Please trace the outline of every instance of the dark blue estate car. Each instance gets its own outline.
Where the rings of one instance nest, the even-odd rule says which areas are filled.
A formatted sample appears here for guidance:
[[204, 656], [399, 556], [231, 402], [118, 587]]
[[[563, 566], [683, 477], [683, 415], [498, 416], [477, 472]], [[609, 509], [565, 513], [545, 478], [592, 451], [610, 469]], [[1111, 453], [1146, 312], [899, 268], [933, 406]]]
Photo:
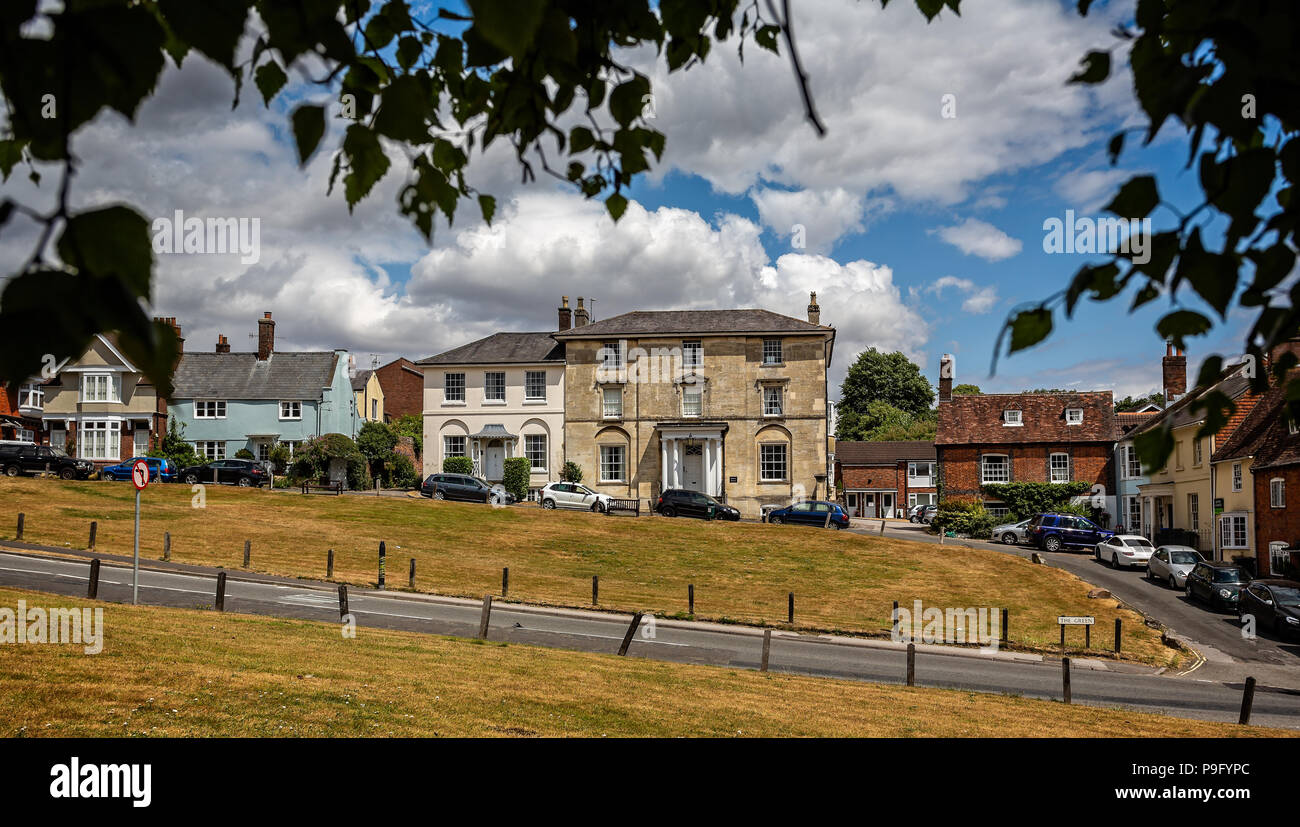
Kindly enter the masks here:
[[174, 482], [178, 474], [177, 468], [169, 459], [152, 457], [132, 457], [119, 464], [105, 467], [100, 471], [101, 479], [127, 481], [131, 479], [133, 464], [139, 460], [143, 460], [147, 463], [150, 470], [150, 482]]
[[767, 519], [769, 523], [784, 523], [810, 525], [821, 527], [827, 525], [827, 517], [830, 517], [829, 526], [837, 529], [846, 529], [851, 524], [848, 515], [840, 505], [826, 501], [804, 501], [770, 512]]
[[1100, 527], [1095, 523], [1085, 518], [1071, 514], [1057, 513], [1044, 513], [1033, 517], [1026, 532], [1031, 544], [1050, 552], [1060, 551], [1064, 548], [1093, 548], [1099, 543], [1114, 536], [1114, 532]]

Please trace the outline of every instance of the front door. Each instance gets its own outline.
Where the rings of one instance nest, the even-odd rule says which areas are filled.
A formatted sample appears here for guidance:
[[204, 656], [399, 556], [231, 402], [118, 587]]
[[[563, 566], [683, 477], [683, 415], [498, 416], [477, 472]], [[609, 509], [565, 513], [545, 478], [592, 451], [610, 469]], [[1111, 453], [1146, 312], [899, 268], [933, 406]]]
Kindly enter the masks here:
[[894, 493], [882, 493], [879, 495], [880, 501], [880, 517], [894, 517]]
[[149, 450], [150, 431], [137, 427], [133, 433], [133, 450], [134, 456], [145, 456]]
[[682, 480], [683, 488], [694, 491], [703, 491], [703, 446], [699, 443], [688, 443], [683, 446]]
[[874, 518], [876, 515], [877, 503], [876, 499], [877, 495], [873, 493], [867, 493], [863, 495], [865, 501], [864, 516], [868, 518]]
[[490, 441], [485, 450], [484, 474], [486, 479], [490, 481], [498, 481], [503, 478], [504, 456], [504, 444], [499, 440]]
[[859, 494], [851, 492], [846, 495], [846, 500], [849, 513], [854, 516], [861, 516], [859, 509], [858, 501]]

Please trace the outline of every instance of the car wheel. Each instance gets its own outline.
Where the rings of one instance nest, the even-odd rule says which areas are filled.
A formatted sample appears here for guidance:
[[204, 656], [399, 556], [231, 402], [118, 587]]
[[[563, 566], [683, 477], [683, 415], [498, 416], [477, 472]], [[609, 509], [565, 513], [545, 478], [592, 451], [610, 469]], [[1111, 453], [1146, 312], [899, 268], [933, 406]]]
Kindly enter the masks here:
[[783, 518], [776, 516], [772, 516], [768, 518], [770, 523], [779, 525], [784, 522]]
[[550, 498], [547, 498], [542, 501], [542, 508], [551, 510], [555, 509], [556, 505], [554, 500]]
[[5, 472], [6, 476], [13, 477], [19, 476], [21, 469], [16, 465], [10, 465], [5, 468]]
[[1002, 537], [1002, 542], [1007, 545], [1016, 545], [1018, 541], [1016, 535], [1011, 532], [1007, 532]]
[[236, 484], [239, 487], [249, 487], [252, 483], [251, 479], [247, 477], [240, 477]]
[[446, 498], [444, 491], [435, 491], [432, 498], [438, 500], [445, 500]]
[[676, 516], [675, 508], [671, 506], [664, 506], [660, 512], [662, 516], [671, 518]]
[[185, 475], [184, 480], [185, 484], [194, 485], [198, 483], [199, 481], [197, 474], [192, 473]]
[[1116, 554], [1112, 552], [1109, 564], [1112, 569], [1119, 569], [1120, 565]]
[[592, 504], [590, 511], [594, 513], [601, 513], [605, 510], [599, 500]]
[[1178, 588], [1175, 576], [1171, 574], [1168, 580], [1168, 584], [1171, 589], [1176, 590]]
[[1185, 594], [1186, 598], [1190, 601], [1194, 601], [1196, 600], [1194, 592], [1190, 584], [1185, 587]]
[[1062, 540], [1057, 536], [1049, 536], [1044, 542], [1044, 548], [1049, 552], [1059, 552], [1062, 547]]

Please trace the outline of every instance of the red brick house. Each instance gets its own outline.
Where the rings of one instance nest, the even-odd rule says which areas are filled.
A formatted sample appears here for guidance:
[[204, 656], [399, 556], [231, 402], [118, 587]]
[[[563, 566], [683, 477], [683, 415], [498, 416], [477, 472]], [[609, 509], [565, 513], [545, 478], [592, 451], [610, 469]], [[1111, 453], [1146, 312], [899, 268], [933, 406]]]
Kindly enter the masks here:
[[382, 389], [384, 401], [384, 418], [387, 423], [408, 415], [423, 416], [424, 373], [410, 360], [402, 357], [374, 370]]
[[0, 385], [0, 440], [30, 441], [36, 443], [42, 443], [41, 413], [43, 409], [44, 395], [42, 383], [34, 381], [19, 386], [11, 385]]
[[1111, 391], [1051, 393], [952, 395], [951, 357], [945, 355], [939, 390], [939, 411], [936, 441], [940, 496], [978, 497], [993, 514], [1006, 514], [1006, 507], [983, 493], [982, 485], [1011, 482], [1085, 482], [1102, 488], [1109, 523], [1114, 523], [1115, 505], [1110, 483], [1113, 478], [1113, 452], [1117, 429]]
[[909, 506], [937, 502], [936, 476], [936, 451], [933, 443], [926, 441], [840, 441], [836, 446], [834, 474], [837, 487], [843, 491], [845, 504], [852, 517], [904, 517]]

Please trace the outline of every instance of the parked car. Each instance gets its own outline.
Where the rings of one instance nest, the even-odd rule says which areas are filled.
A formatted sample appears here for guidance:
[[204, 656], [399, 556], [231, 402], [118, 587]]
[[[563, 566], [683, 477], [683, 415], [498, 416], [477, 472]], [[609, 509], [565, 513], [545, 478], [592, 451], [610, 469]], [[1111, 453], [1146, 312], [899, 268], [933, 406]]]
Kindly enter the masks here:
[[1240, 616], [1253, 615], [1256, 620], [1256, 628], [1265, 627], [1271, 628], [1277, 636], [1300, 635], [1300, 582], [1283, 579], [1261, 579], [1252, 581], [1241, 591], [1237, 611]]
[[1149, 560], [1147, 574], [1148, 579], [1165, 582], [1173, 589], [1184, 589], [1187, 575], [1197, 563], [1203, 562], [1204, 558], [1193, 548], [1180, 545], [1166, 545], [1158, 547]]
[[485, 503], [493, 502], [510, 505], [516, 502], [515, 496], [506, 492], [501, 486], [494, 486], [479, 478], [468, 475], [444, 473], [428, 475], [421, 488], [421, 494], [432, 499], [445, 500], [454, 500]]
[[819, 526], [827, 526], [827, 517], [830, 517], [829, 526], [841, 530], [849, 527], [850, 523], [849, 517], [842, 507], [835, 503], [826, 501], [804, 501], [772, 512], [769, 516], [768, 521], [775, 524], [786, 523]]
[[542, 507], [548, 509], [569, 508], [603, 512], [607, 510], [611, 499], [610, 495], [597, 492], [579, 483], [563, 482], [551, 482], [541, 490], [539, 497]]
[[1049, 512], [1033, 516], [1028, 530], [1030, 542], [1037, 547], [1050, 552], [1060, 551], [1064, 548], [1091, 548], [1113, 536], [1113, 532], [1101, 528], [1090, 520], [1071, 514]]
[[175, 482], [178, 477], [177, 467], [170, 459], [151, 457], [132, 457], [117, 465], [108, 466], [100, 470], [101, 479], [119, 481], [131, 480], [132, 474], [132, 468], [137, 461], [142, 460], [146, 462], [149, 468], [151, 482]]
[[910, 522], [915, 523], [920, 523], [922, 514], [928, 510], [932, 513], [937, 510], [937, 506], [933, 504], [919, 503], [909, 507], [906, 514]]
[[991, 532], [992, 539], [1008, 545], [1016, 545], [1028, 541], [1028, 528], [1032, 519], [1026, 519], [1019, 522], [1000, 525], [993, 528]]
[[1235, 564], [1219, 561], [1204, 561], [1194, 565], [1185, 580], [1185, 592], [1190, 602], [1198, 600], [1208, 603], [1213, 607], [1234, 608], [1238, 605], [1240, 591], [1250, 579], [1243, 568]]
[[1147, 565], [1155, 549], [1146, 537], [1138, 535], [1114, 535], [1095, 545], [1095, 556], [1098, 561], [1109, 563], [1112, 568], [1129, 568]]
[[180, 471], [179, 477], [182, 482], [189, 485], [201, 483], [232, 484], [240, 487], [261, 486], [270, 482], [271, 478], [260, 462], [240, 459], [226, 459], [213, 461], [200, 465], [186, 467]]
[[88, 460], [72, 458], [62, 449], [45, 445], [37, 445], [30, 443], [9, 443], [0, 446], [0, 467], [7, 476], [16, 477], [22, 474], [36, 474], [47, 470], [66, 480], [85, 479], [95, 470], [94, 464]]
[[739, 510], [723, 503], [711, 496], [700, 492], [681, 489], [667, 489], [661, 493], [656, 502], [655, 511], [665, 517], [673, 517], [677, 516], [737, 521], [741, 518]]
[[933, 522], [938, 510], [937, 504], [926, 504], [918, 506], [918, 510], [914, 518], [911, 518], [911, 522], [928, 525]]

